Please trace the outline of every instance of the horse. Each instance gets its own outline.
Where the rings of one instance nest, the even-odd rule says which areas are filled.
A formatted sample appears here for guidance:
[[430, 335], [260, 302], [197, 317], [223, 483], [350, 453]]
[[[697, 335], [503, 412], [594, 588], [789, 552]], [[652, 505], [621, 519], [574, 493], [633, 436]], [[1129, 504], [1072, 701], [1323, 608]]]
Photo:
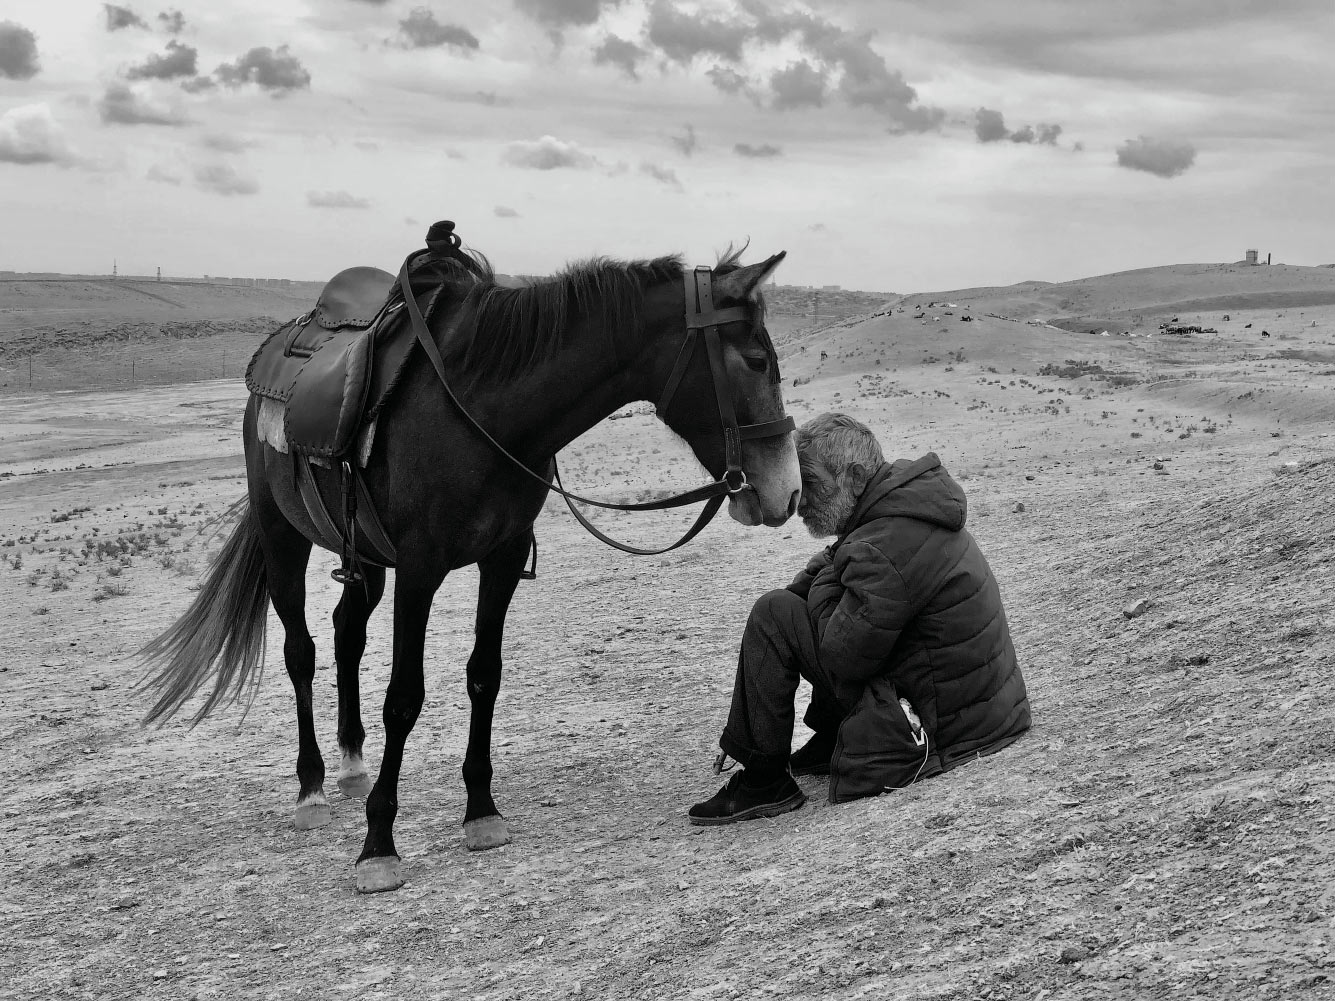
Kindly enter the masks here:
[[[466, 848], [481, 851], [508, 843], [511, 836], [492, 796], [491, 725], [502, 674], [501, 646], [507, 611], [527, 561], [535, 520], [544, 505], [559, 450], [614, 412], [636, 401], [659, 400], [659, 418], [688, 444], [703, 467], [726, 487], [729, 514], [742, 525], [778, 527], [796, 511], [801, 484], [791, 419], [784, 415], [777, 354], [764, 322], [763, 284], [786, 254], [743, 267], [730, 247], [712, 270], [712, 313], [691, 303], [691, 275], [677, 255], [626, 262], [597, 257], [519, 289], [498, 284], [484, 256], [467, 250], [436, 268], [445, 302], [418, 322], [421, 348], [381, 410], [363, 481], [394, 550], [392, 671], [383, 702], [384, 754], [373, 785], [365, 765], [358, 674], [368, 619], [385, 592], [385, 568], [363, 562], [358, 585], [346, 586], [333, 614], [338, 700], [339, 790], [366, 799], [366, 837], [354, 868], [358, 892], [395, 891], [406, 879], [393, 831], [405, 745], [424, 704], [425, 633], [434, 595], [449, 572], [476, 563], [480, 571], [474, 645], [464, 671], [472, 711], [462, 774], [468, 798], [463, 822]], [[191, 726], [247, 692], [252, 700], [262, 671], [268, 603], [284, 628], [283, 656], [295, 696], [298, 738], [296, 828], [309, 830], [331, 822], [312, 710], [315, 648], [305, 617], [305, 574], [312, 547], [323, 539], [301, 497], [292, 455], [282, 454], [258, 432], [260, 399], [250, 396], [242, 420], [248, 494], [236, 503], [237, 520], [190, 607], [142, 651], [157, 699], [144, 721], [161, 725], [212, 679], [213, 685]], [[331, 504], [338, 497], [337, 470], [310, 467], [321, 495]], [[708, 351], [693, 349], [692, 312], [715, 323]], [[736, 441], [738, 421], [768, 433]]]

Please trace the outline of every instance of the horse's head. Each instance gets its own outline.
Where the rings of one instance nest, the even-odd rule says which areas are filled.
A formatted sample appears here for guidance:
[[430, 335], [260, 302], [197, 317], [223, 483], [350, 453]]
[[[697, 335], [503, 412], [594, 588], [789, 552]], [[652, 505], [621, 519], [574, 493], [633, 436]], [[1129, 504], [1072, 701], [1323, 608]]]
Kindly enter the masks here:
[[785, 418], [777, 356], [764, 323], [764, 309], [758, 288], [786, 256], [782, 252], [761, 263], [738, 267], [730, 256], [712, 272], [698, 277], [690, 271], [675, 288], [660, 287], [651, 298], [646, 380], [661, 419], [688, 443], [699, 460], [714, 477], [730, 482], [729, 514], [741, 524], [779, 526], [794, 514], [802, 488], [793, 432], [779, 423]]

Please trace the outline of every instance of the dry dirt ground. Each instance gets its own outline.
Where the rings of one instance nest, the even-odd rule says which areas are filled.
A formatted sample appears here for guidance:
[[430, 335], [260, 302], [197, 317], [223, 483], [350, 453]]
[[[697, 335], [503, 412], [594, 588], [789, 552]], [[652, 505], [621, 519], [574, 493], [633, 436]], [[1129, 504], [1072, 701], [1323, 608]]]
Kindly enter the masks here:
[[[684, 810], [719, 785], [709, 768], [729, 697], [737, 640], [751, 602], [786, 581], [818, 545], [797, 525], [753, 531], [722, 520], [684, 552], [639, 560], [602, 548], [552, 505], [539, 521], [540, 579], [522, 584], [511, 614], [494, 754], [497, 798], [515, 837], [509, 847], [471, 855], [463, 848], [461, 758], [468, 717], [461, 670], [469, 650], [476, 572], [453, 574], [439, 594], [428, 638], [428, 706], [409, 743], [397, 832], [409, 881], [398, 893], [357, 897], [351, 868], [364, 832], [363, 803], [334, 795], [334, 823], [313, 833], [293, 830], [295, 732], [276, 622], [269, 635], [269, 671], [249, 716], [234, 707], [194, 729], [141, 730], [133, 651], [182, 611], [219, 540], [200, 528], [243, 492], [238, 426], [244, 391], [232, 380], [98, 392], [6, 395], [0, 402], [0, 602], [9, 610], [0, 675], [0, 735], [10, 766], [1, 797], [0, 998], [680, 998], [1313, 999], [1335, 994], [1335, 720], [1330, 598], [1335, 589], [1332, 307], [1233, 309], [1216, 336], [1105, 338], [1027, 325], [1022, 311], [963, 322], [958, 309], [916, 318], [915, 297], [875, 318], [785, 338], [785, 394], [797, 419], [840, 408], [868, 421], [894, 456], [936, 450], [969, 492], [970, 522], [1000, 581], [1033, 703], [1034, 731], [1008, 751], [879, 799], [829, 807], [821, 778], [802, 779], [810, 801], [797, 813], [718, 830], [689, 827]], [[580, 440], [562, 461], [567, 486], [622, 497], [701, 481], [688, 455], [638, 407]], [[309, 614], [318, 649], [317, 724], [331, 769], [335, 765], [331, 556], [318, 553], [309, 572]], [[388, 675], [388, 616], [375, 615], [363, 671], [370, 765], [379, 758], [378, 699]], [[602, 521], [633, 542], [669, 538], [681, 518], [615, 515]]]

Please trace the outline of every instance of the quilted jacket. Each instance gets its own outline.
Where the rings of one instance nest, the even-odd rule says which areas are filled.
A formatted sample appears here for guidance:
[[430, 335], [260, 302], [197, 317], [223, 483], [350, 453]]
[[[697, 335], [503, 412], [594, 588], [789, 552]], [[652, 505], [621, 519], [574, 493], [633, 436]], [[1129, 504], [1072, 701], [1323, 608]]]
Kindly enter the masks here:
[[[831, 766], [830, 801], [839, 802], [897, 788], [1008, 746], [1031, 726], [1026, 689], [1011, 640], [998, 586], [980, 549], [966, 529], [966, 496], [932, 452], [920, 459], [882, 464], [865, 487], [844, 534], [809, 564], [789, 587], [806, 598], [818, 636], [821, 665], [834, 677], [840, 704], [853, 707], [842, 723]], [[905, 698], [921, 723], [920, 730], [911, 723], [899, 701]]]

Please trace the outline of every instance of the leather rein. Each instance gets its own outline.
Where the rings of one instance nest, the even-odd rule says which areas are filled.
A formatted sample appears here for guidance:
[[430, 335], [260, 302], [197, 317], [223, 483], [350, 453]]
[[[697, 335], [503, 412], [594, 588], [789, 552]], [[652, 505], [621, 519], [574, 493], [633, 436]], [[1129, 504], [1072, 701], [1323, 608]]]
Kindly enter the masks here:
[[[449, 384], [441, 354], [430, 332], [410, 285], [410, 265], [425, 252], [416, 252], [406, 260], [397, 279], [414, 332], [450, 400], [467, 422], [499, 453], [522, 472], [563, 497], [577, 521], [596, 538], [610, 546], [633, 555], [659, 555], [687, 544], [706, 527], [728, 497], [750, 488], [741, 463], [742, 440], [780, 436], [796, 429], [792, 416], [758, 424], [738, 425], [730, 396], [719, 330], [725, 324], [746, 321], [744, 307], [713, 308], [712, 269], [701, 265], [685, 277], [685, 314], [686, 336], [655, 410], [662, 420], [686, 372], [699, 340], [704, 342], [724, 437], [726, 469], [721, 479], [683, 493], [653, 501], [626, 504], [597, 501], [564, 490], [554, 456], [551, 461], [555, 484], [532, 470], [503, 447], [464, 407]], [[574, 501], [605, 509], [632, 511], [665, 510], [707, 501], [693, 524], [679, 540], [660, 549], [643, 549], [619, 542], [599, 530], [574, 505]], [[458, 235], [449, 234], [450, 250], [460, 256]]]

